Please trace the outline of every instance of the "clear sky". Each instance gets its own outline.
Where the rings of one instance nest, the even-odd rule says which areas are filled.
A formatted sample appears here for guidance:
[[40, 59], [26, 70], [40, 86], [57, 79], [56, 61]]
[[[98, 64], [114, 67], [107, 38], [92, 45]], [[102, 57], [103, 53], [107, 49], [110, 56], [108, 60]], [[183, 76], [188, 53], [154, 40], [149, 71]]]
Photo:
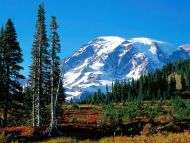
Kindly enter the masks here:
[[102, 36], [120, 36], [125, 38], [142, 37], [147, 37], [172, 43], [176, 45], [180, 45], [186, 43], [190, 43], [190, 0], [0, 0], [0, 24], [6, 25], [5, 24], [8, 18], [12, 19], [16, 28], [18, 36], [18, 40], [22, 49], [23, 49], [24, 59], [23, 65], [25, 69], [22, 73], [28, 75], [28, 68], [31, 63], [31, 57], [30, 53], [32, 46], [36, 20], [38, 4], [43, 2], [45, 6], [47, 31], [49, 32], [51, 16], [56, 16], [59, 27], [59, 33], [61, 40], [62, 49], [61, 58], [62, 59], [70, 55], [84, 44], [97, 37]]

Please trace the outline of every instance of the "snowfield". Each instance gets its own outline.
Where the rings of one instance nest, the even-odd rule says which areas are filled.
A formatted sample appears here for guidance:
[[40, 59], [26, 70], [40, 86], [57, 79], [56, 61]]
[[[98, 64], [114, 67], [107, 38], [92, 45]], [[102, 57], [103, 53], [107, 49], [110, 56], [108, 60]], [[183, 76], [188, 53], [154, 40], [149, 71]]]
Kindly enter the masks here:
[[138, 38], [126, 39], [120, 37], [114, 36], [105, 36], [103, 37], [99, 37], [89, 42], [89, 43], [82, 47], [67, 59], [63, 60], [62, 65], [62, 71], [64, 71], [64, 80], [63, 78], [64, 85], [65, 89], [66, 87], [67, 100], [74, 99], [79, 99], [84, 97], [100, 89], [103, 91], [106, 91], [106, 84], [110, 90], [112, 83], [117, 79], [120, 80], [129, 80], [132, 78], [137, 79], [143, 74], [154, 71], [155, 69], [160, 68], [167, 63], [182, 59], [186, 59], [190, 58], [190, 51], [189, 45], [180, 46], [176, 46], [166, 42], [151, 39], [142, 37]]

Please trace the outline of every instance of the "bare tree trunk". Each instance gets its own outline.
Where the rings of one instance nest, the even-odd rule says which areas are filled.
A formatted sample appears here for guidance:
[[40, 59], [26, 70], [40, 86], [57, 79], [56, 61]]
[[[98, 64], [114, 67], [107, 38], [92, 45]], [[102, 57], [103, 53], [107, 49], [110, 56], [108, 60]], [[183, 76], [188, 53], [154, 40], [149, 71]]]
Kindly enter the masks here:
[[62, 78], [61, 79], [62, 76], [61, 74], [59, 81], [57, 89], [55, 98], [54, 103], [57, 107], [58, 97], [59, 92], [60, 88], [60, 85]]
[[55, 106], [54, 102], [55, 96], [54, 98], [55, 93], [54, 86], [54, 76], [53, 71], [54, 73], [54, 68], [53, 59], [52, 62], [52, 66], [51, 70], [52, 68], [51, 73], [51, 116], [50, 131], [51, 135], [56, 128], [55, 119]]
[[39, 59], [38, 63], [38, 67], [39, 65], [38, 70], [38, 74], [37, 72], [38, 76], [37, 74], [38, 78], [38, 85], [37, 100], [37, 125], [39, 128], [40, 124], [40, 117], [41, 119], [40, 114], [40, 99], [41, 101], [40, 97], [42, 93], [42, 49], [41, 47], [42, 35], [40, 35], [39, 45], [38, 50], [39, 54], [38, 52], [38, 61]]
[[35, 70], [34, 77], [32, 85], [33, 84], [32, 86], [33, 90], [33, 96], [32, 94], [33, 98], [32, 113], [32, 124], [34, 128], [36, 125], [36, 107], [37, 109], [36, 104], [36, 95], [37, 91], [36, 93], [37, 85], [37, 51], [35, 51], [35, 55], [34, 64], [35, 68], [34, 66], [35, 69], [34, 72]]
[[54, 94], [52, 94], [51, 99], [51, 117], [50, 130], [49, 128], [51, 136], [55, 131], [56, 133], [57, 127], [57, 120], [56, 113], [57, 103], [59, 92], [61, 78], [60, 76], [59, 81], [56, 92], [56, 94], [54, 89]]

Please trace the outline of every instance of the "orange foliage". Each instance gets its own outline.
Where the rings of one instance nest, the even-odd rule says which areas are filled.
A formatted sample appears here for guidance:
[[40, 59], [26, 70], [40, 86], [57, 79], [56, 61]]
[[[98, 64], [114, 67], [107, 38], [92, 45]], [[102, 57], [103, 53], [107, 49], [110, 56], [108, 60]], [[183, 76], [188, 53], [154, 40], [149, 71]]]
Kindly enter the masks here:
[[145, 134], [143, 135], [148, 134], [149, 134], [152, 127], [152, 124], [148, 123], [144, 126], [144, 127], [142, 131], [141, 130], [140, 134]]
[[31, 136], [33, 134], [34, 130], [34, 128], [30, 126], [19, 126], [21, 127], [16, 127], [4, 128], [0, 129], [0, 133], [4, 133], [2, 132], [9, 133], [19, 133], [23, 136]]
[[157, 121], [163, 123], [171, 122], [173, 120], [171, 116], [169, 115], [161, 115], [157, 117]]

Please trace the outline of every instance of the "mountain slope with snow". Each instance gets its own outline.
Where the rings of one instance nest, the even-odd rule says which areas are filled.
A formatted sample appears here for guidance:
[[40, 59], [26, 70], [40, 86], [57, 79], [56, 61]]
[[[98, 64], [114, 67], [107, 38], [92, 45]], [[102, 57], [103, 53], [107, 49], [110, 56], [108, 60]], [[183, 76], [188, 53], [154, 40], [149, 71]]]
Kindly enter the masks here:
[[134, 78], [136, 79], [140, 77], [140, 75], [153, 71], [158, 68], [160, 68], [167, 63], [175, 61], [181, 59], [185, 59], [190, 58], [189, 52], [187, 47], [182, 46], [178, 47], [168, 43], [147, 38], [139, 38], [125, 39], [120, 37], [112, 36], [108, 36], [104, 37], [99, 37], [91, 41], [85, 45], [68, 58], [63, 61], [62, 66], [62, 71], [64, 71], [64, 86], [66, 89], [67, 96], [67, 100], [70, 100], [72, 98], [78, 99], [83, 97], [83, 96], [98, 90], [99, 89], [105, 91], [106, 85], [111, 86], [112, 82], [117, 79], [121, 80]]

